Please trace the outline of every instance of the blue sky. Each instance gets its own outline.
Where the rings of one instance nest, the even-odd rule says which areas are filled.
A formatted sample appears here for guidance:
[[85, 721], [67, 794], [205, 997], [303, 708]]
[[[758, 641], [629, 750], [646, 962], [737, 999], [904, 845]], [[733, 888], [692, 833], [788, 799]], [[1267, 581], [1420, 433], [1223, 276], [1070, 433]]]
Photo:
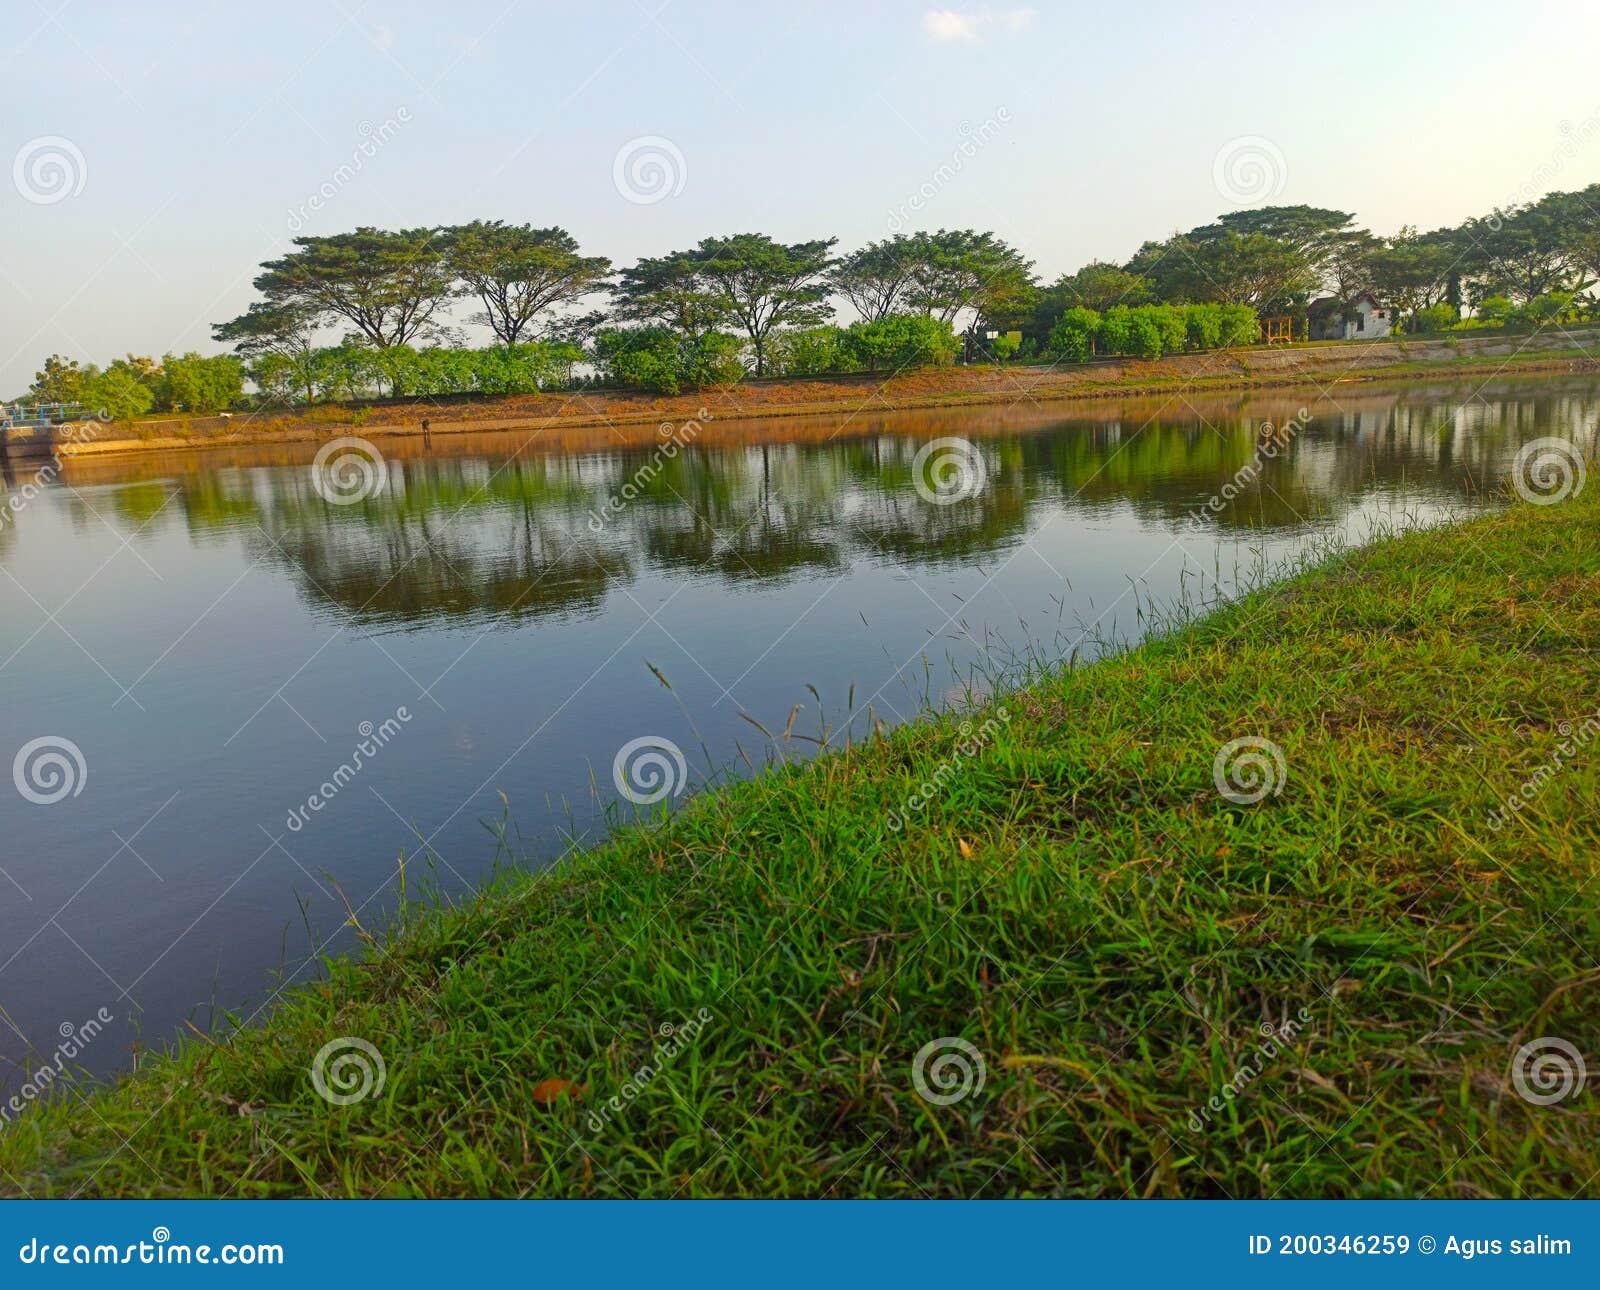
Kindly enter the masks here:
[[[787, 240], [836, 235], [845, 249], [902, 227], [975, 226], [997, 230], [1052, 276], [1096, 257], [1124, 259], [1144, 240], [1210, 219], [1266, 185], [1273, 200], [1344, 207], [1377, 232], [1448, 223], [1548, 188], [1577, 188], [1600, 179], [1600, 91], [1589, 71], [1600, 30], [1600, 5], [1579, 3], [1108, 4], [965, 7], [906, 3], [761, 6], [650, 0], [564, 5], [453, 0], [449, 3], [109, 4], [8, 0], [0, 60], [7, 76], [0, 150], [13, 182], [0, 184], [0, 396], [18, 393], [51, 351], [102, 363], [126, 351], [214, 350], [209, 325], [244, 310], [257, 262], [286, 250], [294, 233], [491, 219], [565, 225], [586, 249], [624, 263], [728, 231], [763, 231]], [[641, 162], [664, 157], [668, 183], [658, 201], [628, 200], [615, 178], [618, 153], [643, 138]], [[1216, 174], [1219, 152], [1241, 163], [1231, 178]], [[655, 196], [644, 164], [632, 196]]]

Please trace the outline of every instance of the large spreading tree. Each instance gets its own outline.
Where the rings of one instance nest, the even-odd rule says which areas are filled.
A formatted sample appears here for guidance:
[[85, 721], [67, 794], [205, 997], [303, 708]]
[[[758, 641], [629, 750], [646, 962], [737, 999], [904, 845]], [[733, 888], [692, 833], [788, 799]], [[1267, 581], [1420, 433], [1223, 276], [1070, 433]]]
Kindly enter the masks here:
[[625, 321], [668, 327], [695, 340], [728, 325], [742, 330], [750, 346], [757, 377], [766, 374], [769, 338], [774, 328], [812, 326], [824, 320], [833, 312], [827, 302], [833, 238], [785, 245], [761, 233], [704, 238], [696, 248], [644, 260], [620, 273], [613, 291], [616, 315]]
[[612, 287], [613, 315], [617, 320], [647, 326], [664, 327], [695, 340], [721, 328], [729, 319], [725, 301], [702, 277], [695, 251], [682, 251], [659, 257], [647, 257], [620, 271]]
[[871, 243], [840, 259], [831, 276], [831, 286], [869, 323], [879, 322], [897, 312], [905, 303], [915, 280], [915, 273], [922, 260], [922, 234], [915, 239], [906, 234], [897, 234], [891, 238]]
[[1229, 230], [1200, 239], [1180, 234], [1164, 242], [1147, 242], [1125, 267], [1150, 281], [1157, 299], [1169, 303], [1219, 303], [1248, 305], [1267, 315], [1301, 309], [1321, 285], [1321, 270], [1310, 255], [1293, 244], [1260, 232], [1244, 233]]
[[1368, 263], [1374, 292], [1402, 312], [1414, 316], [1421, 311], [1448, 302], [1461, 256], [1453, 238], [1444, 231], [1420, 235], [1415, 228], [1407, 226], [1369, 254]]
[[724, 309], [726, 314], [744, 330], [752, 349], [758, 378], [765, 374], [768, 337], [774, 328], [812, 326], [831, 316], [827, 275], [833, 263], [831, 254], [836, 238], [784, 245], [763, 234], [738, 234], [725, 237], [703, 239], [695, 253], [701, 278]]
[[292, 387], [302, 391], [307, 403], [315, 402], [318, 359], [316, 340], [318, 316], [315, 310], [301, 303], [274, 304], [257, 300], [251, 304], [246, 313], [224, 323], [213, 325], [213, 339], [234, 346], [236, 352], [244, 358], [258, 360], [270, 356], [276, 358], [283, 369], [292, 375]]
[[538, 318], [575, 303], [599, 288], [610, 272], [611, 262], [606, 257], [580, 255], [577, 241], [564, 229], [505, 224], [500, 221], [477, 221], [445, 231], [446, 264], [484, 308], [469, 321], [487, 325], [500, 342], [510, 347], [526, 337], [532, 338]]
[[295, 239], [296, 250], [281, 258], [264, 263], [254, 284], [270, 306], [302, 310], [322, 323], [347, 322], [379, 350], [412, 343], [433, 329], [436, 317], [456, 292], [456, 277], [446, 255], [448, 239], [437, 229], [420, 228], [392, 231], [363, 227], [349, 233]]
[[1459, 240], [1464, 243], [1463, 260], [1473, 284], [1475, 300], [1502, 294], [1524, 304], [1550, 291], [1565, 289], [1575, 276], [1563, 234], [1564, 226], [1555, 207], [1543, 203], [1502, 210], [1466, 222], [1459, 231]]
[[987, 325], [1014, 322], [1034, 301], [1033, 263], [991, 232], [973, 230], [940, 230], [934, 233], [914, 235], [920, 257], [908, 298], [917, 309], [952, 325], [963, 310], [973, 311], [968, 331], [975, 332]]

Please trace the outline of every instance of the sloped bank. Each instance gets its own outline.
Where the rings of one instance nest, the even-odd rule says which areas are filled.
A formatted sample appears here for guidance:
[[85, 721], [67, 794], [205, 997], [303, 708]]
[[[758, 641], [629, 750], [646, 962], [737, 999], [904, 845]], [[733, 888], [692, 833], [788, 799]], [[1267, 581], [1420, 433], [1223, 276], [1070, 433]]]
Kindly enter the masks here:
[[[98, 427], [71, 448], [72, 457], [269, 443], [313, 445], [350, 433], [372, 440], [421, 439], [425, 419], [432, 437], [501, 431], [526, 432], [535, 441], [591, 429], [596, 446], [651, 442], [661, 422], [715, 418], [718, 423], [836, 415], [845, 429], [866, 413], [948, 407], [1031, 405], [1114, 396], [1302, 387], [1312, 389], [1369, 381], [1419, 379], [1488, 379], [1499, 375], [1569, 373], [1599, 370], [1600, 332], [1549, 329], [1535, 334], [1318, 343], [1169, 355], [1153, 362], [1118, 358], [1079, 365], [926, 369], [896, 374], [772, 379], [666, 397], [614, 390], [499, 397], [425, 397], [223, 417], [150, 419], [135, 424]], [[49, 445], [15, 440], [16, 453], [48, 452]]]
[[1595, 877], [1600, 858], [1600, 725], [1600, 511], [1593, 482], [1581, 499], [1402, 537], [1344, 556], [1119, 657], [1036, 681], [984, 714], [916, 724], [848, 752], [710, 793], [654, 831], [633, 831], [545, 876], [509, 878], [466, 909], [413, 913], [383, 951], [296, 995], [264, 1028], [194, 1043], [108, 1090], [30, 1114], [0, 1132], [0, 1189], [36, 1195], [1568, 1196], [1594, 1194], [1600, 1110], [1572, 1056], [1600, 1063]]

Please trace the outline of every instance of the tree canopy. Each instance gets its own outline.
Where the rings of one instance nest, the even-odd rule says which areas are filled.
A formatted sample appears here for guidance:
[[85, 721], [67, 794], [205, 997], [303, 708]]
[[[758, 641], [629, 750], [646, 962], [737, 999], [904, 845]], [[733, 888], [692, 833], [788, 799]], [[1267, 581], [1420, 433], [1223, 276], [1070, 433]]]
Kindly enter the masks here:
[[[215, 340], [231, 345], [261, 389], [309, 401], [370, 390], [380, 377], [398, 392], [548, 388], [550, 383], [616, 378], [655, 389], [730, 381], [744, 372], [801, 374], [951, 360], [965, 332], [967, 352], [999, 360], [1020, 349], [1024, 355], [1154, 354], [1238, 342], [1248, 313], [1293, 316], [1298, 333], [1315, 298], [1328, 295], [1348, 310], [1363, 292], [1373, 292], [1407, 329], [1557, 323], [1594, 315], [1600, 272], [1600, 183], [1481, 214], [1449, 228], [1376, 236], [1343, 210], [1300, 204], [1237, 210], [1142, 246], [1122, 264], [1098, 258], [1042, 287], [1031, 260], [993, 231], [967, 228], [895, 233], [836, 258], [833, 236], [787, 242], [757, 231], [707, 237], [691, 247], [641, 259], [615, 272], [607, 256], [586, 254], [565, 228], [484, 220], [442, 228], [377, 229], [295, 238], [290, 252], [264, 263], [254, 283], [261, 295], [243, 314], [213, 327]], [[59, 355], [48, 359], [29, 393], [43, 401], [74, 403], [101, 397], [131, 410], [148, 394], [156, 409], [220, 406], [231, 397], [234, 366], [197, 367], [193, 354], [156, 360], [130, 355], [102, 370]], [[488, 329], [502, 354], [466, 350], [450, 322], [457, 299], [477, 306], [466, 322]], [[856, 317], [830, 324], [836, 300]], [[599, 298], [610, 308], [580, 315], [585, 301]], [[572, 373], [579, 361], [602, 378]]]
[[596, 290], [611, 271], [610, 259], [579, 254], [577, 241], [564, 229], [479, 221], [444, 231], [447, 265], [484, 308], [470, 320], [487, 326], [504, 345], [516, 345], [543, 314], [574, 303]]
[[379, 348], [410, 343], [426, 334], [441, 308], [456, 294], [456, 280], [446, 254], [448, 241], [438, 229], [418, 228], [391, 232], [363, 226], [350, 233], [293, 239], [297, 250], [281, 258], [265, 262], [254, 284], [271, 306], [300, 308], [322, 321], [343, 320], [353, 325], [370, 343]]
[[769, 335], [777, 327], [803, 327], [822, 321], [833, 312], [827, 301], [834, 238], [784, 245], [763, 234], [749, 233], [703, 239], [695, 248], [640, 262], [620, 274], [614, 292], [618, 317], [638, 323], [664, 326], [694, 339], [727, 325], [742, 329], [751, 347], [757, 377], [765, 374]]

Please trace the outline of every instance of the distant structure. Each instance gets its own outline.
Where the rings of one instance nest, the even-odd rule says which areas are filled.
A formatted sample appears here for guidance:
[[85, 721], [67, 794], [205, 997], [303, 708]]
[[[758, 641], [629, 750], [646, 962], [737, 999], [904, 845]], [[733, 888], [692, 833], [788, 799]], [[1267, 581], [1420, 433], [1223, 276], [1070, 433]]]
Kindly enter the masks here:
[[1293, 339], [1292, 328], [1292, 317], [1287, 315], [1262, 319], [1260, 325], [1262, 341], [1269, 345], [1276, 343], [1291, 343]]
[[76, 404], [0, 404], [0, 448], [21, 439], [48, 442], [54, 427], [83, 417], [83, 410]]
[[1389, 336], [1392, 332], [1392, 311], [1384, 306], [1372, 292], [1363, 291], [1348, 302], [1342, 302], [1336, 297], [1321, 297], [1308, 306], [1308, 329], [1312, 340], [1346, 340], [1360, 338], [1366, 339]]

